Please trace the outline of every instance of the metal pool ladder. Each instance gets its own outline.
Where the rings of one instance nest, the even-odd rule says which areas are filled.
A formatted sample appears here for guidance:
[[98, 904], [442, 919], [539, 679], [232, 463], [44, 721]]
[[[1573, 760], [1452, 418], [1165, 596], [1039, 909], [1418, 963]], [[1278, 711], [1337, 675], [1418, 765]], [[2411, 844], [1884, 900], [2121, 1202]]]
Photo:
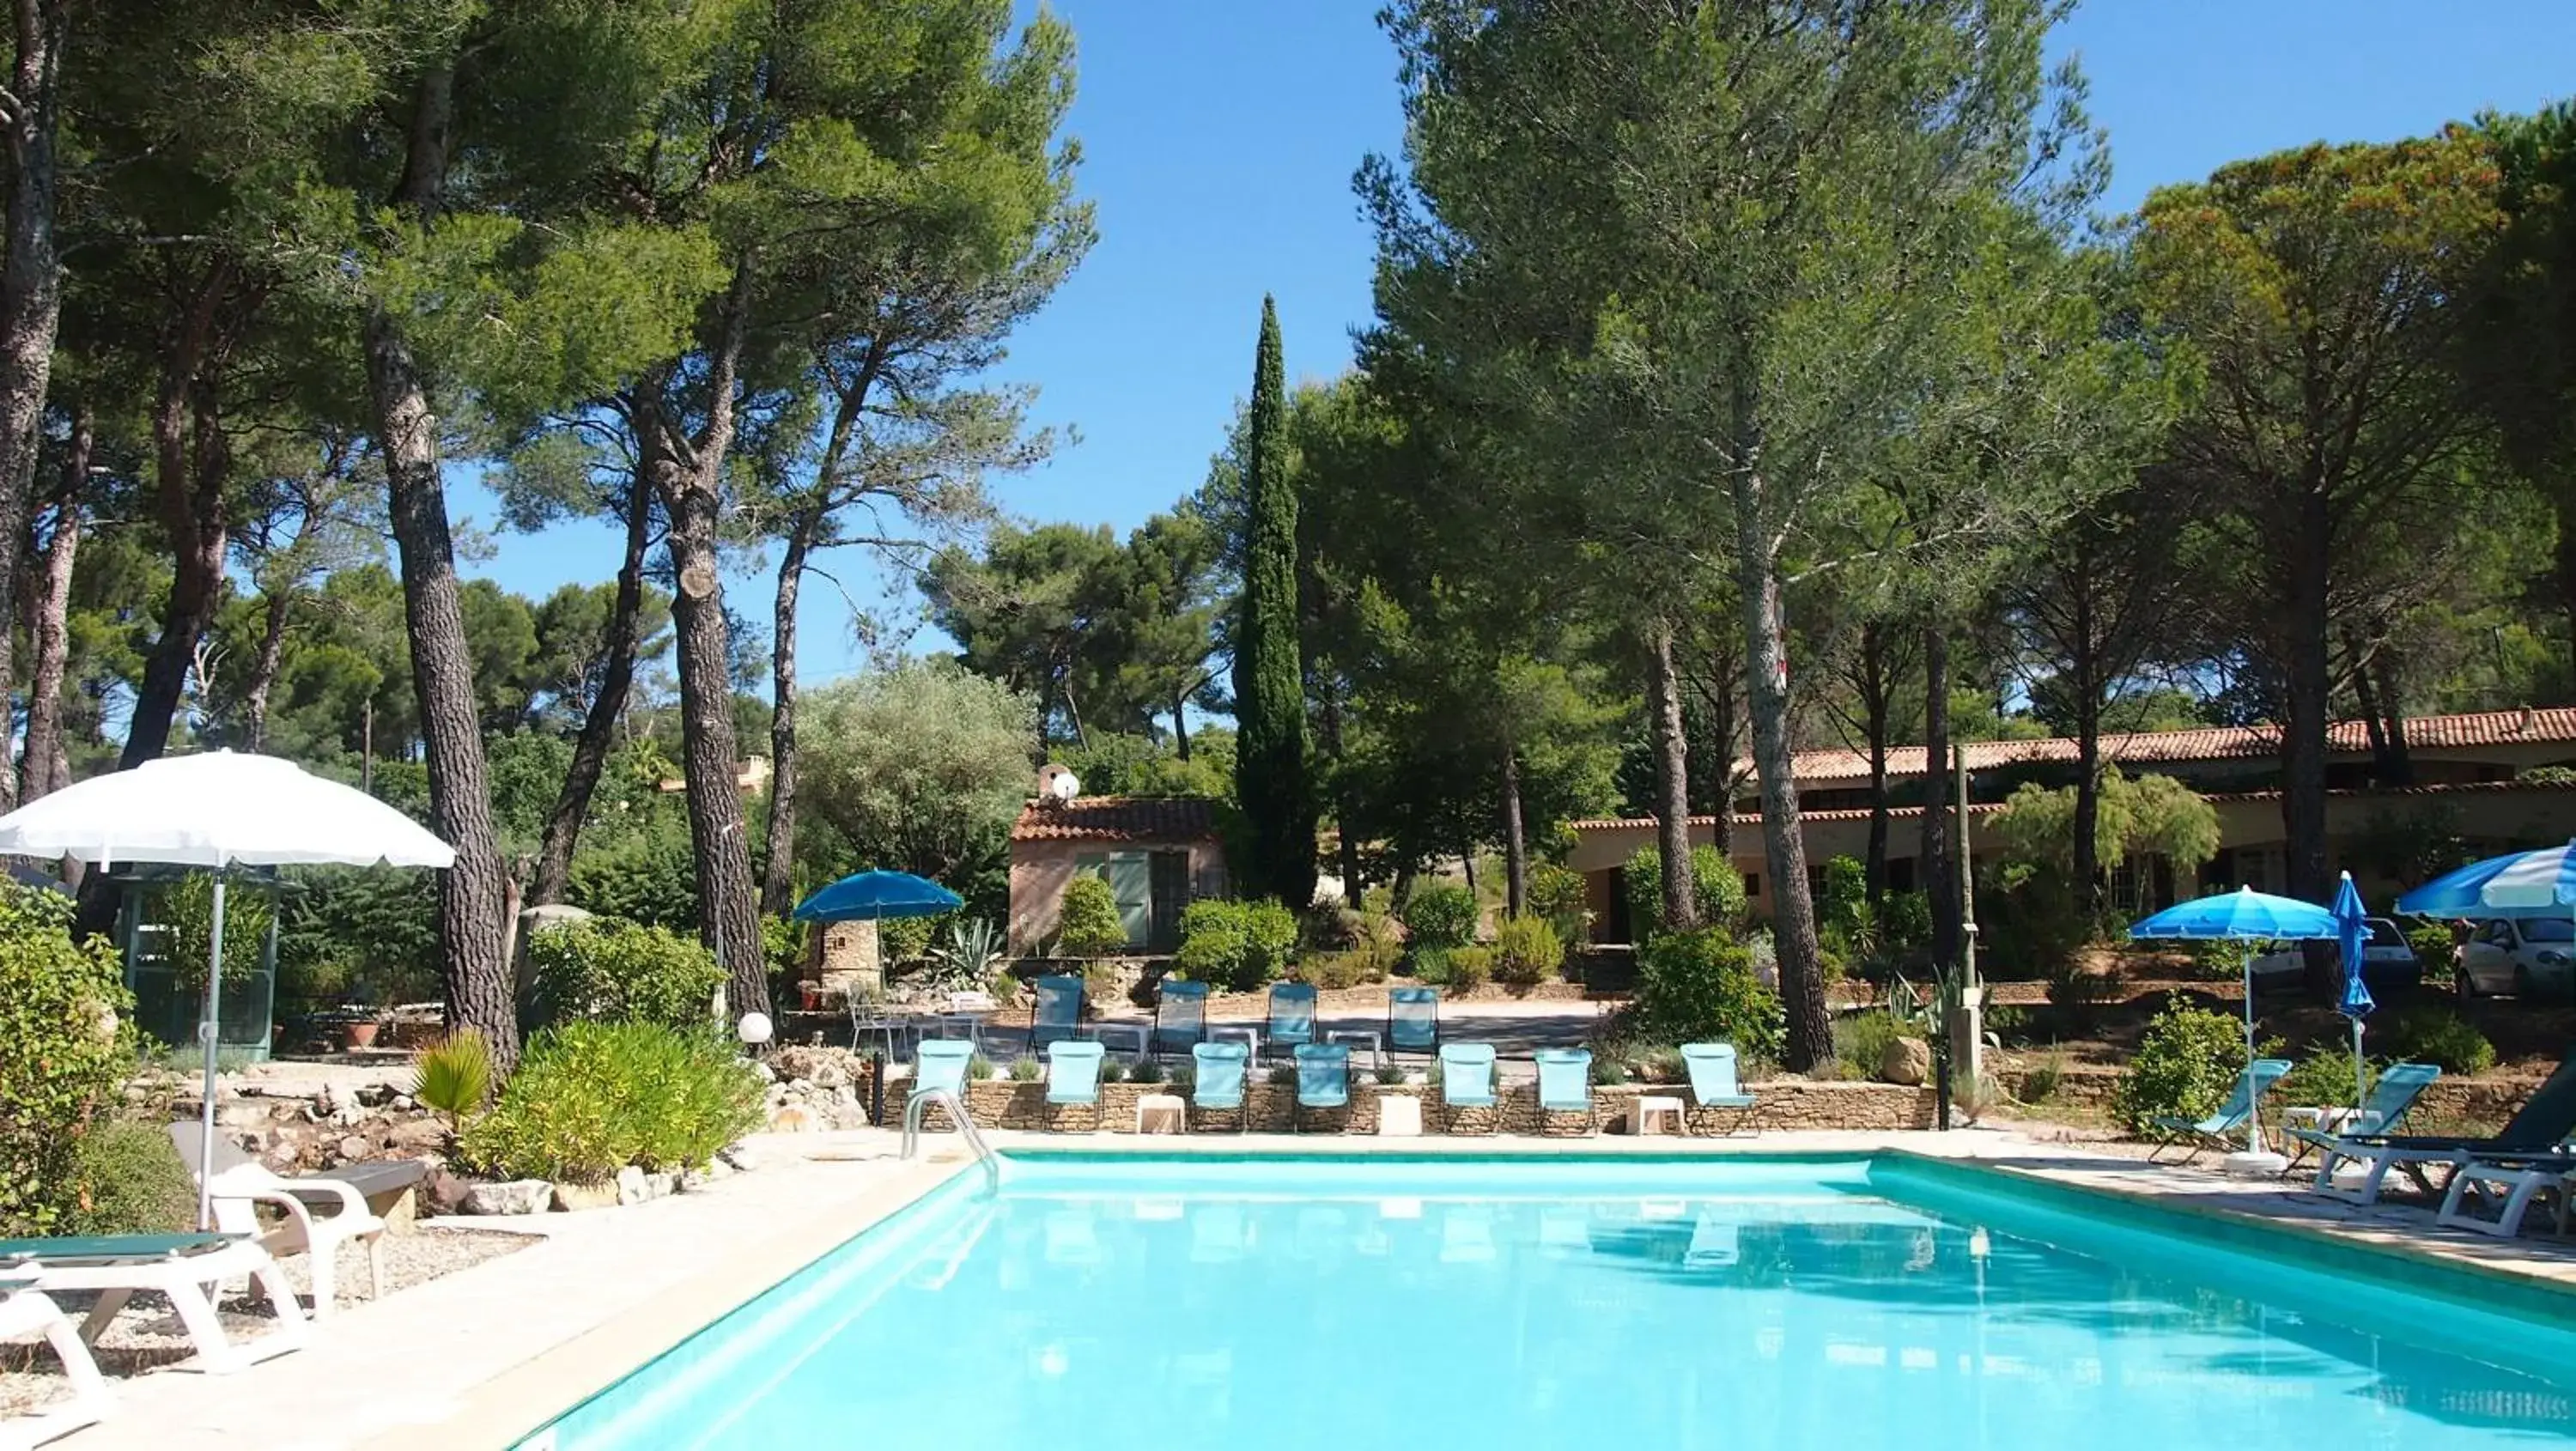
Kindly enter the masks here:
[[998, 1190], [1000, 1183], [1000, 1160], [984, 1139], [956, 1093], [944, 1088], [911, 1094], [906, 1101], [900, 1157], [908, 1161], [917, 1155], [922, 1113], [928, 1105], [936, 1103], [945, 1108], [972, 1150], [984, 1172], [989, 1189]]

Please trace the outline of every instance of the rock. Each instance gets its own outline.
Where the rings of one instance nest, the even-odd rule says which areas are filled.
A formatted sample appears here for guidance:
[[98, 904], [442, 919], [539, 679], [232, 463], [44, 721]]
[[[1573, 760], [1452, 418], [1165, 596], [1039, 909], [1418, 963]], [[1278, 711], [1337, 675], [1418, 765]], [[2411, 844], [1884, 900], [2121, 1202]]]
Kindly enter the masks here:
[[818, 1088], [839, 1089], [848, 1087], [850, 1080], [847, 1072], [839, 1062], [827, 1060], [816, 1066], [808, 1081]]
[[390, 1102], [389, 1107], [397, 1112], [407, 1112], [416, 1111], [419, 1107], [416, 1101], [408, 1095], [397, 1093]]
[[743, 1172], [751, 1170], [755, 1163], [755, 1154], [748, 1145], [738, 1143], [719, 1150], [710, 1165], [710, 1172], [721, 1178], [720, 1170]]
[[266, 1105], [253, 1102], [219, 1102], [216, 1111], [216, 1123], [219, 1128], [244, 1129], [264, 1127], [270, 1122], [270, 1110]]
[[595, 1184], [564, 1183], [553, 1186], [552, 1204], [556, 1210], [569, 1212], [615, 1207], [620, 1201], [618, 1184], [614, 1179]]
[[1932, 1061], [1929, 1045], [1920, 1039], [1907, 1037], [1890, 1040], [1883, 1053], [1879, 1076], [1884, 1082], [1905, 1086], [1918, 1086], [1927, 1081], [1931, 1073]]
[[378, 1082], [359, 1086], [354, 1096], [360, 1107], [379, 1108], [388, 1105], [397, 1095], [390, 1084]]
[[704, 1168], [685, 1171], [679, 1175], [675, 1187], [679, 1192], [697, 1192], [720, 1180], [731, 1177], [737, 1170], [723, 1155], [719, 1153]]
[[326, 1084], [320, 1088], [311, 1096], [309, 1114], [317, 1121], [327, 1118], [339, 1107], [332, 1089]]
[[423, 1203], [433, 1214], [450, 1214], [462, 1212], [475, 1184], [441, 1167], [430, 1169], [420, 1187]]
[[619, 1171], [615, 1179], [616, 1201], [621, 1206], [639, 1204], [653, 1198], [651, 1178], [640, 1167], [629, 1165]]
[[679, 1175], [665, 1171], [656, 1171], [645, 1174], [646, 1183], [652, 1198], [667, 1197], [677, 1192]]
[[544, 1212], [556, 1196], [556, 1187], [543, 1180], [529, 1179], [510, 1181], [474, 1183], [467, 1188], [460, 1201], [463, 1211], [468, 1214], [514, 1215]]
[[433, 1118], [418, 1118], [394, 1123], [386, 1135], [386, 1147], [398, 1153], [414, 1154], [442, 1149], [449, 1137], [444, 1121]]
[[819, 1116], [812, 1110], [800, 1104], [790, 1103], [775, 1107], [769, 1115], [768, 1128], [771, 1132], [788, 1133], [811, 1132], [822, 1128]]
[[374, 1146], [367, 1138], [354, 1134], [340, 1138], [336, 1146], [339, 1154], [344, 1161], [363, 1160], [372, 1153]]
[[779, 1074], [764, 1060], [754, 1060], [752, 1066], [755, 1073], [763, 1084], [777, 1084]]

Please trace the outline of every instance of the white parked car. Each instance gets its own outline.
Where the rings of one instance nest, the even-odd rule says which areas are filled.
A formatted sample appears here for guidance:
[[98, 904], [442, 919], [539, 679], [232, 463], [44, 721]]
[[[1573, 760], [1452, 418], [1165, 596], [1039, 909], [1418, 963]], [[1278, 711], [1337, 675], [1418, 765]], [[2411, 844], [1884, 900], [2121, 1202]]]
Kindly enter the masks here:
[[[2370, 934], [2363, 947], [2362, 979], [2375, 996], [2410, 991], [2421, 984], [2422, 966], [2402, 929], [2388, 918], [2365, 918]], [[2302, 950], [2294, 946], [2255, 957], [2251, 964], [2254, 986], [2258, 992], [2296, 987], [2304, 980], [2305, 962]], [[2326, 944], [2330, 957], [2340, 952], [2336, 944]]]
[[2456, 981], [2458, 993], [2464, 998], [2502, 993], [2527, 996], [2537, 993], [2563, 996], [2569, 993], [2576, 968], [2576, 924], [2567, 917], [2553, 916], [2517, 920], [2499, 919], [2483, 922], [2462, 947]]

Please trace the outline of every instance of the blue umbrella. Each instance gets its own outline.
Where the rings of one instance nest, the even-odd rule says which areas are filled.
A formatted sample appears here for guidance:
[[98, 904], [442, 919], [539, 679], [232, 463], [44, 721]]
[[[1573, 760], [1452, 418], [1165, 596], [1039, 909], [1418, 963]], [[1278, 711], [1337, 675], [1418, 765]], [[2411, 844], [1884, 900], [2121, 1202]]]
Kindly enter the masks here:
[[[2340, 932], [2335, 916], [2327, 910], [2304, 901], [2258, 892], [2249, 887], [2178, 904], [2134, 924], [2128, 931], [2133, 940], [2229, 940], [2251, 942], [2333, 939]], [[2251, 955], [2244, 964], [2244, 1032], [2249, 1063], [2256, 1052]], [[2248, 1115], [2249, 1152], [2262, 1152], [2259, 1115]]]
[[2357, 1113], [2367, 1097], [2366, 1070], [2363, 1055], [2363, 1019], [2376, 1007], [2363, 976], [2364, 946], [2369, 935], [2365, 908], [2349, 872], [2343, 873], [2332, 912], [2337, 926], [2337, 938], [2342, 957], [2345, 979], [2339, 1010], [2350, 1020], [2353, 1038]]
[[911, 874], [885, 870], [874, 870], [847, 876], [812, 893], [791, 914], [797, 920], [827, 922], [936, 916], [962, 907], [962, 897], [932, 881]]
[[2503, 855], [2460, 868], [2399, 897], [2397, 907], [2401, 912], [2432, 917], [2473, 917], [2566, 916], [2576, 904], [2576, 841], [2564, 845]]

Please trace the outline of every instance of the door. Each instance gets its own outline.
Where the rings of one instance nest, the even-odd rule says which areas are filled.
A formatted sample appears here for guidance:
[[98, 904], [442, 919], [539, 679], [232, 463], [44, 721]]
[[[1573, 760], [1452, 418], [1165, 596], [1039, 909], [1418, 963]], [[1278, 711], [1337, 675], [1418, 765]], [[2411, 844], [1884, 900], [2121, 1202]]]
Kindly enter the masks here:
[[1104, 874], [1111, 887], [1131, 951], [1143, 949], [1151, 936], [1153, 893], [1148, 853], [1128, 851], [1108, 854]]

